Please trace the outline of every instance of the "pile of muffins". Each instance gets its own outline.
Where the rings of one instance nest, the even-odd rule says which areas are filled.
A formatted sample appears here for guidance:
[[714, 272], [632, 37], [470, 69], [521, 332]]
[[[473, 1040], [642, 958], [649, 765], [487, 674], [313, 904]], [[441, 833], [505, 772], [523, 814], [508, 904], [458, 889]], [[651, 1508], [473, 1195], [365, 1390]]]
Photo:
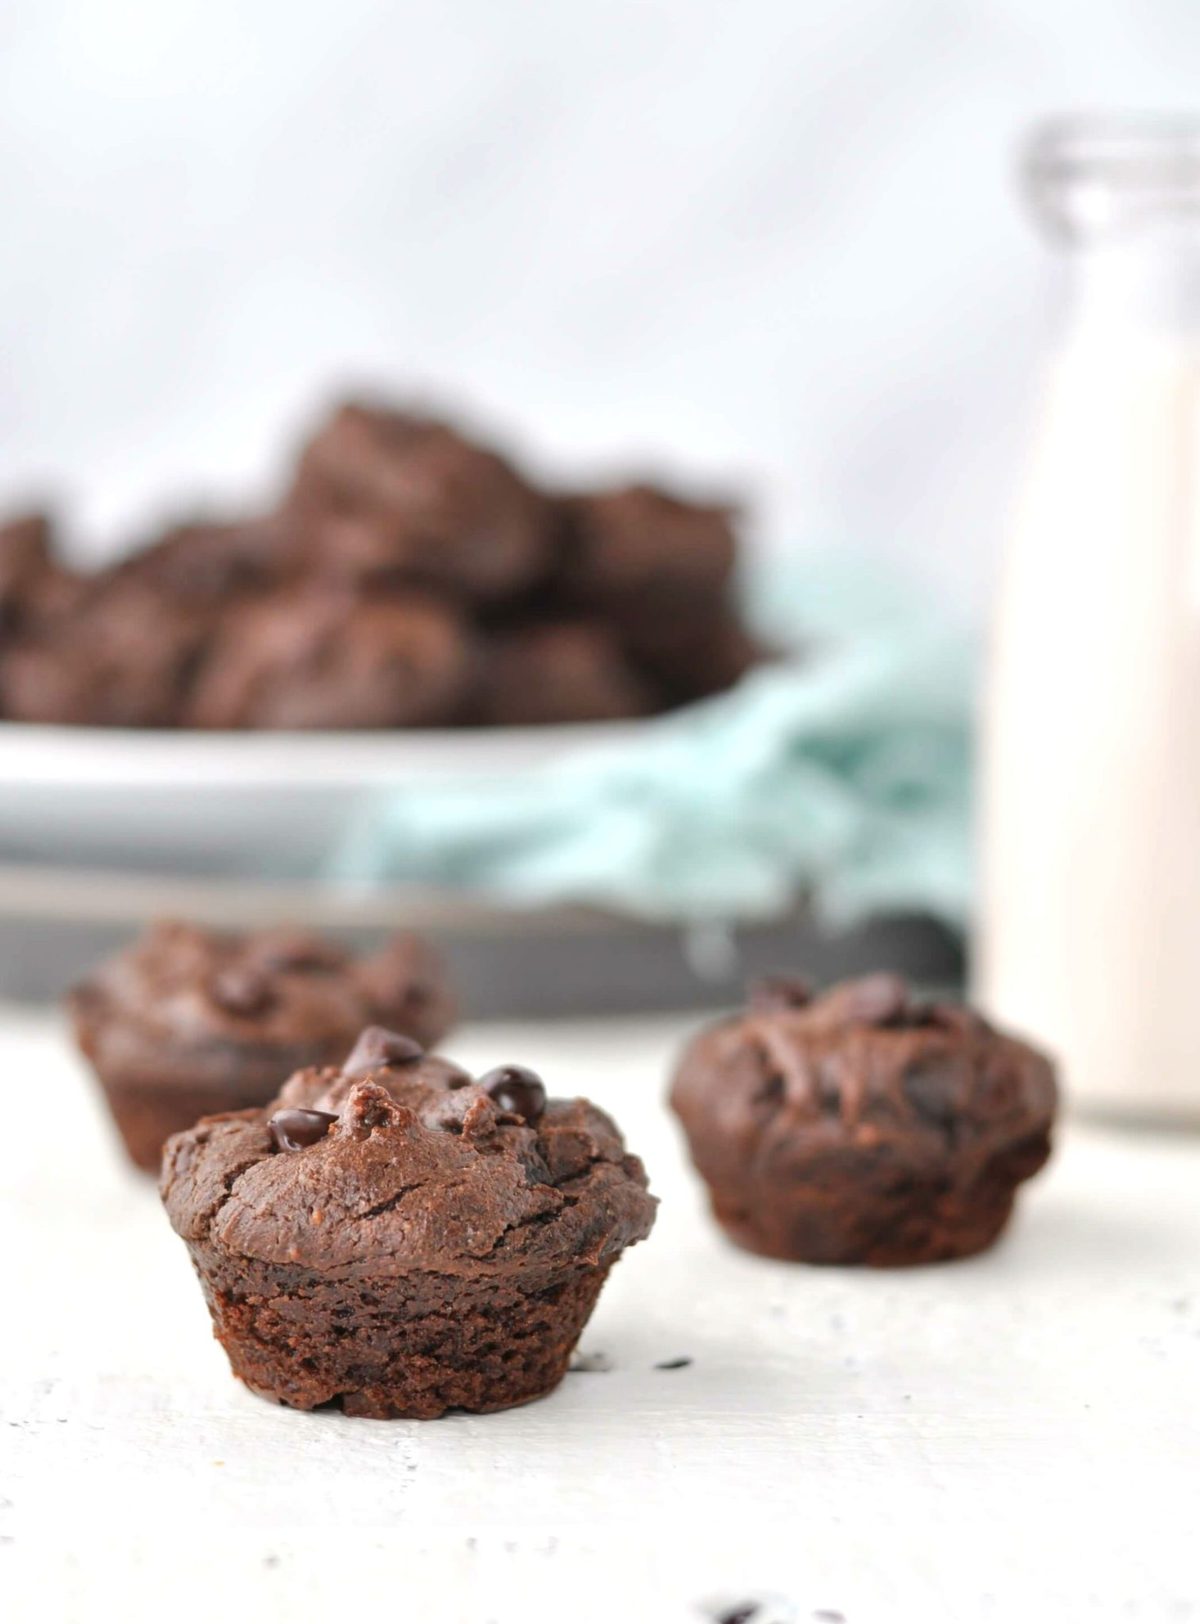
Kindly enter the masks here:
[[282, 502], [266, 516], [180, 525], [102, 571], [80, 573], [64, 563], [45, 514], [0, 523], [0, 717], [13, 721], [123, 727], [322, 729], [528, 725], [633, 718], [669, 709], [727, 689], [764, 654], [739, 618], [732, 592], [737, 549], [732, 513], [643, 484], [561, 496], [540, 490], [506, 459], [443, 422], [375, 404], [342, 404], [302, 448]]
[[[429, 1050], [451, 1028], [456, 1004], [437, 954], [410, 935], [365, 958], [305, 932], [221, 933], [164, 924], [99, 969], [71, 997], [75, 1026], [133, 1160], [147, 1169], [162, 1161], [161, 1192], [171, 1224], [186, 1244], [233, 1372], [254, 1391], [296, 1409], [334, 1407], [354, 1416], [434, 1418], [455, 1407], [484, 1413], [541, 1397], [558, 1384], [610, 1270], [626, 1247], [650, 1235], [657, 1203], [613, 1120], [587, 1099], [550, 1097], [542, 1079], [522, 1064], [500, 1064], [478, 1078]], [[698, 1032], [682, 1054], [669, 1093], [720, 1225], [738, 1246], [789, 1262], [900, 1267], [973, 1255], [993, 1244], [1009, 1221], [1017, 1188], [1046, 1162], [1058, 1097], [1053, 1069], [1044, 1056], [959, 1004], [917, 1000], [898, 976], [878, 974], [815, 994], [801, 979], [780, 976], [755, 986], [746, 1008]]]

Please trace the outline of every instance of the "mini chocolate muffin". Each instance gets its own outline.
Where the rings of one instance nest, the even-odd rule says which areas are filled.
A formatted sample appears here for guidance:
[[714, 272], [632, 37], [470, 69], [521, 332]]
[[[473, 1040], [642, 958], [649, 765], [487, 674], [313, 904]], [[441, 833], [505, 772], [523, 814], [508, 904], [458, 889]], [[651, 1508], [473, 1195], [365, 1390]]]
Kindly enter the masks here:
[[645, 483], [564, 498], [556, 504], [559, 526], [555, 586], [566, 601], [633, 611], [652, 606], [657, 614], [672, 615], [698, 603], [712, 605], [722, 601], [735, 567], [736, 541], [730, 508], [723, 506], [697, 504]]
[[350, 592], [309, 586], [282, 589], [234, 608], [224, 615], [185, 709], [185, 722], [199, 728], [350, 729], [432, 726], [455, 720], [469, 687], [473, 669], [468, 630], [451, 605], [422, 594], [368, 600]]
[[0, 521], [0, 636], [19, 625], [24, 618], [29, 600], [51, 565], [50, 521], [45, 514], [31, 513]]
[[174, 525], [145, 546], [130, 554], [118, 567], [121, 573], [143, 579], [188, 603], [224, 604], [280, 583], [292, 567], [292, 533], [277, 516], [231, 520], [199, 519]]
[[900, 977], [878, 975], [842, 984], [814, 998], [798, 979], [777, 978], [759, 985], [747, 1010], [703, 1030], [685, 1050], [670, 1093], [718, 1220], [737, 1244], [770, 1256], [814, 1263], [904, 1265], [968, 1256], [993, 1244], [1011, 1215], [1016, 1187], [1039, 1170], [1048, 1157], [1057, 1096], [1053, 1067], [1039, 1052], [956, 1004], [915, 1002]]
[[543, 572], [548, 559], [550, 513], [547, 502], [504, 459], [436, 421], [361, 403], [345, 403], [303, 451], [287, 510], [308, 537], [307, 561], [313, 569], [379, 585], [418, 584], [482, 603], [516, 597]]
[[752, 669], [776, 656], [746, 628], [731, 605], [719, 600], [712, 604], [696, 604], [669, 616], [653, 607], [627, 607], [614, 627], [631, 661], [652, 681], [669, 706], [681, 705], [729, 690]]
[[176, 724], [193, 674], [212, 629], [212, 614], [202, 606], [188, 605], [148, 580], [118, 571], [82, 580], [70, 604], [6, 650], [0, 669], [0, 693], [7, 718], [31, 722], [123, 727], [162, 727]]
[[431, 1419], [455, 1408], [484, 1413], [535, 1400], [557, 1385], [610, 1269], [625, 1247], [649, 1235], [656, 1203], [647, 1193], [645, 1172], [607, 1116], [585, 1100], [548, 1100], [540, 1079], [520, 1066], [503, 1066], [479, 1080], [396, 1035], [377, 1029], [364, 1033], [342, 1069], [301, 1070], [266, 1109], [208, 1118], [169, 1141], [161, 1187], [170, 1222], [187, 1244], [232, 1371], [255, 1392], [295, 1408], [338, 1407], [350, 1416]]
[[387, 1021], [423, 1044], [436, 1041], [450, 1028], [456, 1011], [443, 966], [431, 947], [414, 935], [399, 935], [372, 957], [353, 958], [345, 948], [304, 931], [272, 929], [237, 936], [172, 921], [153, 925], [137, 942], [105, 963], [69, 995], [69, 1007], [79, 1045], [93, 1067], [131, 1159], [142, 1168], [157, 1171], [164, 1139], [203, 1115], [263, 1105], [296, 1068], [338, 1061], [365, 1023]]
[[484, 725], [530, 725], [611, 720], [642, 716], [657, 708], [651, 687], [626, 658], [615, 635], [599, 622], [564, 621], [527, 624], [496, 633], [483, 641], [473, 720]]
[[55, 553], [52, 523], [47, 514], [32, 512], [0, 522], [0, 640], [10, 641], [14, 635], [40, 628], [76, 603], [82, 588], [82, 577], [65, 567]]

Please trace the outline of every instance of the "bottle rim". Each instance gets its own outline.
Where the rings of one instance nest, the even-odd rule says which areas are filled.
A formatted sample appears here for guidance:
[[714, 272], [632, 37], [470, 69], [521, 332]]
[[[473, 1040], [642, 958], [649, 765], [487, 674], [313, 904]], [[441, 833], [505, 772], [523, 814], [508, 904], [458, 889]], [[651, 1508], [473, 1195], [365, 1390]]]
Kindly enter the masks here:
[[1024, 190], [1037, 220], [1053, 236], [1070, 242], [1115, 235], [1155, 219], [1200, 217], [1200, 116], [1166, 113], [1083, 113], [1046, 118], [1031, 129], [1022, 147], [1021, 171]]

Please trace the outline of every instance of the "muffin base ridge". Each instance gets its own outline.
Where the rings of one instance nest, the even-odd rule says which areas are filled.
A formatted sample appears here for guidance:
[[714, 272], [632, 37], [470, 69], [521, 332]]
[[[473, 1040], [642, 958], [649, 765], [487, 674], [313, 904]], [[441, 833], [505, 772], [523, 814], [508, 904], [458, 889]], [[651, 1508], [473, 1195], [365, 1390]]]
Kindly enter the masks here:
[[881, 1268], [912, 1266], [966, 1258], [984, 1251], [996, 1242], [1011, 1218], [1020, 1182], [1034, 1174], [1050, 1156], [1049, 1135], [1037, 1135], [996, 1155], [969, 1184], [950, 1176], [903, 1174], [875, 1186], [850, 1172], [838, 1196], [822, 1189], [819, 1181], [795, 1190], [786, 1206], [777, 1200], [768, 1212], [747, 1211], [715, 1188], [710, 1192], [713, 1215], [731, 1240], [744, 1249], [776, 1259], [820, 1265], [862, 1265]]
[[611, 1262], [472, 1279], [426, 1272], [332, 1279], [298, 1266], [265, 1263], [196, 1245], [189, 1247], [221, 1343], [235, 1375], [257, 1394], [296, 1409], [337, 1408], [352, 1416], [377, 1419], [434, 1419], [453, 1409], [484, 1413], [521, 1405], [546, 1395], [558, 1384], [608, 1275]]

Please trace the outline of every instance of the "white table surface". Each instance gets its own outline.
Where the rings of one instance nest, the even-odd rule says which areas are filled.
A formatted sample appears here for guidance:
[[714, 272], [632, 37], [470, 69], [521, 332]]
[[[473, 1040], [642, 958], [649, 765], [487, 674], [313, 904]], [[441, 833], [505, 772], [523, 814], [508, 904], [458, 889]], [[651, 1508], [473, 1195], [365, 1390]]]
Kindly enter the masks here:
[[[541, 1069], [555, 1092], [585, 1092], [614, 1110], [664, 1202], [655, 1234], [620, 1263], [581, 1345], [612, 1368], [571, 1375], [550, 1399], [506, 1414], [423, 1423], [376, 1423], [288, 1412], [250, 1396], [230, 1378], [181, 1245], [169, 1231], [152, 1187], [122, 1166], [93, 1094], [55, 1023], [12, 1011], [0, 1023], [8, 1132], [0, 1223], [7, 1305], [0, 1374], [0, 1615], [14, 1620], [177, 1619], [390, 1619], [453, 1624], [538, 1624], [538, 1620], [699, 1624], [722, 1602], [761, 1601], [755, 1624], [843, 1618], [849, 1623], [1200, 1618], [1200, 1144], [1069, 1124], [1051, 1170], [1029, 1189], [1012, 1232], [991, 1255], [966, 1263], [889, 1274], [809, 1269], [754, 1259], [728, 1246], [709, 1222], [660, 1097], [683, 1021], [471, 1028], [450, 1048], [475, 1068], [515, 1058]], [[653, 1368], [676, 1355], [695, 1361], [683, 1370]]]

